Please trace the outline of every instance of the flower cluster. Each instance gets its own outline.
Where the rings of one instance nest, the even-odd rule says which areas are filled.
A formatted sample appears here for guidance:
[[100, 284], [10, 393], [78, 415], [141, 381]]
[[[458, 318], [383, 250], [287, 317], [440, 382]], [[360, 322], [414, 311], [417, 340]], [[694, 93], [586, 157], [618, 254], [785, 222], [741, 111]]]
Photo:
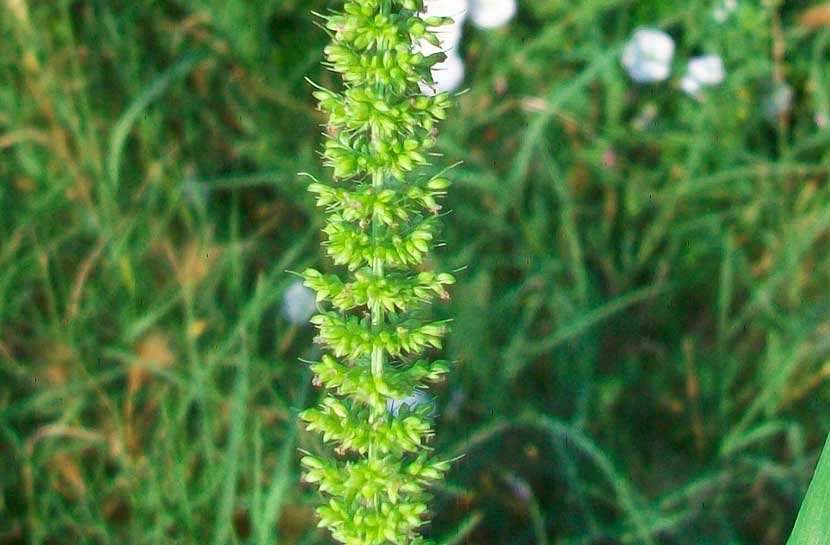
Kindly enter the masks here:
[[[670, 35], [659, 29], [641, 28], [636, 30], [623, 49], [621, 60], [624, 67], [632, 79], [641, 84], [661, 82], [670, 76], [675, 47], [674, 41]], [[716, 55], [702, 55], [689, 60], [686, 72], [680, 80], [679, 86], [688, 95], [699, 98], [704, 88], [717, 86], [722, 83], [726, 75], [722, 59]]]
[[[327, 527], [336, 540], [347, 545], [424, 544], [417, 530], [425, 523], [430, 484], [446, 473], [450, 461], [433, 458], [427, 444], [433, 433], [431, 404], [400, 400], [422, 399], [425, 385], [441, 380], [448, 370], [446, 361], [430, 361], [423, 353], [440, 348], [448, 323], [426, 319], [429, 303], [449, 297], [446, 287], [455, 281], [451, 274], [430, 272], [425, 261], [437, 241], [441, 200], [451, 183], [444, 175], [418, 176], [414, 170], [427, 163], [437, 124], [444, 118], [451, 101], [447, 92], [424, 97], [420, 86], [434, 86], [432, 67], [446, 59], [435, 30], [454, 24], [451, 17], [424, 15], [424, 0], [346, 0], [343, 11], [320, 15], [334, 42], [325, 49], [325, 65], [342, 76], [344, 90], [332, 90], [316, 86], [314, 95], [328, 120], [323, 158], [333, 170], [332, 182], [313, 181], [309, 188], [326, 217], [324, 246], [335, 265], [345, 266], [345, 272], [326, 274], [311, 268], [299, 274], [323, 309], [310, 320], [318, 330], [316, 340], [327, 349], [320, 362], [311, 362], [315, 384], [327, 391], [320, 406], [304, 411], [300, 417], [333, 448], [333, 456], [306, 452], [302, 460], [305, 482], [315, 483], [328, 500], [317, 509], [321, 527]], [[435, 50], [424, 53], [423, 43], [431, 44]]]

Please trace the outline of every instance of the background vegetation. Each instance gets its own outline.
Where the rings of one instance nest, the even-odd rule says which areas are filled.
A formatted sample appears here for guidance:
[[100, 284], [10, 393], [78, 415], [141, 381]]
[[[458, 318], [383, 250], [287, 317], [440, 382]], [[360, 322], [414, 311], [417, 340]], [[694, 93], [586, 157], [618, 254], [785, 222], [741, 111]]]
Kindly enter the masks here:
[[[461, 158], [437, 269], [464, 268], [451, 301], [434, 312], [456, 319], [446, 352], [456, 363], [447, 384], [435, 391], [438, 413], [436, 450], [447, 455], [466, 453], [438, 494], [431, 534], [446, 543], [531, 544], [783, 544], [830, 426], [830, 128], [830, 12], [821, 2], [741, 2], [737, 16], [721, 24], [712, 19], [712, 3], [701, 1], [539, 0], [521, 3], [519, 16], [503, 31], [466, 30], [463, 46], [469, 88], [440, 135], [441, 167]], [[0, 544], [309, 544], [326, 542], [313, 521], [314, 490], [299, 485], [296, 448], [317, 449], [317, 437], [301, 431], [294, 415], [317, 396], [299, 356], [313, 357], [310, 327], [292, 324], [281, 312], [283, 293], [294, 279], [283, 272], [321, 263], [319, 220], [300, 170], [326, 177], [318, 156], [321, 122], [304, 76], [329, 85], [334, 79], [319, 66], [326, 37], [308, 13], [331, 4], [321, 0], [53, 1], [3, 0], [0, 33]], [[698, 101], [678, 91], [675, 81], [638, 87], [619, 66], [620, 49], [635, 27], [664, 27], [676, 40], [675, 74], [694, 53], [722, 54], [728, 78]], [[769, 113], [769, 94], [786, 81], [795, 92], [791, 111]]]

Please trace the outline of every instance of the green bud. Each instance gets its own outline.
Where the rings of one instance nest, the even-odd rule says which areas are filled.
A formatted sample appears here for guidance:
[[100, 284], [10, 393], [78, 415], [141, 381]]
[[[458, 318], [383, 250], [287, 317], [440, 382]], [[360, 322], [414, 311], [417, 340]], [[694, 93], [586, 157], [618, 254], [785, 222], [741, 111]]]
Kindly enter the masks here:
[[451, 184], [449, 180], [445, 178], [440, 177], [438, 178], [434, 178], [430, 180], [427, 184], [427, 189], [435, 190], [439, 191], [447, 189]]

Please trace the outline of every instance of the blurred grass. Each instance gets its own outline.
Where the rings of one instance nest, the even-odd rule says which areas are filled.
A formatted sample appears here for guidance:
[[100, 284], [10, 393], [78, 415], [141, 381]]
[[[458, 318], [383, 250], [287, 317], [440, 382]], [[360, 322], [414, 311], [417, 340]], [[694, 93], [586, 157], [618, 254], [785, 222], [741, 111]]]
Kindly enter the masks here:
[[[447, 246], [436, 258], [439, 269], [465, 267], [450, 303], [434, 312], [456, 319], [447, 352], [458, 364], [438, 395], [437, 452], [467, 454], [438, 492], [432, 533], [446, 543], [616, 544], [784, 544], [830, 425], [830, 131], [816, 117], [830, 111], [830, 33], [819, 2], [742, 2], [737, 17], [719, 26], [711, 18], [711, 2], [591, 0], [577, 3], [540, 0], [521, 4], [520, 15], [506, 30], [486, 33], [468, 27], [463, 45], [470, 87], [441, 134], [439, 167], [462, 158], [445, 235]], [[280, 313], [283, 291], [293, 280], [282, 271], [321, 263], [317, 216], [298, 171], [326, 177], [317, 157], [321, 122], [302, 77], [337, 85], [318, 65], [327, 39], [308, 13], [333, 3], [314, 1], [88, 2], [3, 0], [0, 60], [0, 356], [0, 543], [323, 543], [310, 511], [314, 491], [299, 486], [295, 448], [320, 448], [295, 422], [295, 410], [312, 402], [301, 357], [314, 357], [309, 328], [290, 324]], [[638, 88], [624, 74], [617, 59], [624, 40], [640, 25], [665, 27], [677, 40], [676, 74], [691, 55], [709, 51], [724, 55], [728, 80], [697, 103], [670, 83]], [[792, 112], [771, 118], [763, 110], [768, 93], [785, 80], [796, 92]]]

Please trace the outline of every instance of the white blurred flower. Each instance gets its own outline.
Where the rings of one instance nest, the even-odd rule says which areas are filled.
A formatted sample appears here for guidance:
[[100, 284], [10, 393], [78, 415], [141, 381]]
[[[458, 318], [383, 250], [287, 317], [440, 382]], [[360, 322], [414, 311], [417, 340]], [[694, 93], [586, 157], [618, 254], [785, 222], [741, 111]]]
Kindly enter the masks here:
[[430, 43], [425, 40], [422, 40], [416, 44], [413, 49], [414, 52], [420, 53], [426, 57], [437, 53], [446, 51], [442, 42], [441, 46], [436, 46]]
[[666, 33], [657, 29], [641, 28], [634, 33], [624, 48], [622, 56], [622, 63], [631, 78], [639, 83], [645, 83], [662, 81], [669, 77], [675, 46], [673, 39]]
[[737, 0], [718, 0], [713, 10], [713, 17], [717, 23], [723, 23], [738, 10], [738, 4]]
[[824, 129], [830, 127], [830, 115], [826, 112], [817, 112], [815, 115], [815, 122], [819, 129]]
[[420, 41], [414, 49], [426, 56], [441, 52], [447, 55], [446, 59], [432, 67], [432, 76], [435, 83], [432, 87], [423, 82], [419, 85], [424, 95], [431, 96], [441, 92], [450, 92], [456, 90], [464, 80], [465, 70], [464, 63], [458, 53], [458, 48], [462, 37], [464, 20], [467, 14], [468, 0], [424, 0], [424, 13], [430, 16], [451, 17], [455, 20], [453, 24], [430, 29], [435, 32], [440, 42], [438, 47], [424, 40]]
[[459, 29], [458, 34], [448, 33], [443, 33], [437, 32], [439, 43], [438, 47], [423, 39], [414, 46], [414, 51], [418, 52], [425, 56], [428, 56], [436, 53], [443, 52], [449, 55], [454, 53], [457, 54], [457, 50], [462, 36]]
[[[457, 23], [453, 24], [453, 25], [438, 27], [435, 31], [440, 43], [440, 50], [446, 53], [453, 51], [457, 51], [462, 38], [462, 26]], [[435, 47], [427, 42], [426, 46], [433, 48]]]
[[483, 29], [492, 29], [501, 27], [505, 25], [515, 16], [517, 9], [516, 0], [471, 0], [470, 18], [474, 25]]
[[465, 67], [463, 61], [460, 56], [455, 53], [450, 52], [445, 60], [434, 65], [432, 69], [432, 75], [435, 82], [434, 86], [430, 86], [422, 82], [420, 86], [423, 94], [428, 96], [432, 96], [438, 93], [455, 91], [463, 83], [465, 74]]
[[787, 114], [791, 111], [794, 94], [792, 87], [786, 83], [777, 83], [764, 101], [764, 112], [768, 120], [772, 121], [776, 121], [782, 116]]
[[283, 295], [283, 305], [282, 309], [285, 316], [294, 324], [305, 324], [317, 309], [316, 304], [316, 297], [314, 291], [304, 286], [301, 280], [297, 280], [289, 286]]
[[681, 89], [689, 95], [697, 97], [703, 88], [719, 85], [725, 78], [725, 71], [722, 59], [716, 55], [707, 55], [696, 57], [689, 61], [686, 72], [680, 82]]
[[694, 96], [698, 96], [701, 89], [701, 84], [695, 79], [688, 74], [686, 74], [681, 78], [680, 83], [680, 87], [682, 91], [689, 95]]
[[[463, 24], [467, 14], [468, 4], [468, 0], [425, 0], [424, 5], [424, 14], [428, 16], [449, 17], [453, 18], [454, 22], [452, 24], [429, 29], [435, 32], [441, 43], [440, 50], [446, 52], [457, 48], [460, 42], [463, 31]], [[419, 50], [426, 55], [436, 52], [438, 49], [426, 42], [419, 45]]]
[[427, 394], [420, 390], [416, 390], [411, 396], [401, 399], [395, 399], [389, 398], [386, 405], [387, 411], [393, 415], [397, 416], [402, 407], [406, 406], [411, 411], [422, 405], [433, 405], [433, 401]]
[[706, 55], [691, 59], [688, 65], [688, 74], [695, 78], [704, 86], [713, 86], [722, 83], [725, 78], [725, 71], [722, 59], [716, 55]]

